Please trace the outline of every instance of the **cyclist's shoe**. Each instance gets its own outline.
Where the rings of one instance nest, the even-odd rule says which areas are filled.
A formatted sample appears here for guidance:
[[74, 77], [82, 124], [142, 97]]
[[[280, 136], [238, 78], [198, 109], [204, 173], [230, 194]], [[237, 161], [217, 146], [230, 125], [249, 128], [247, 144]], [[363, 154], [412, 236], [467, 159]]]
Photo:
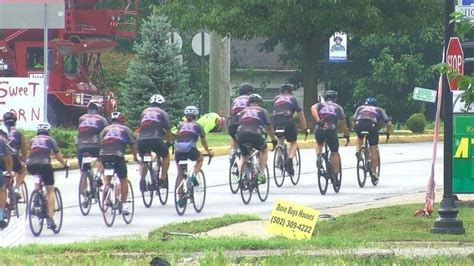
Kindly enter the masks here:
[[18, 200], [22, 199], [22, 196], [20, 191], [18, 187], [15, 187], [14, 189], [14, 193], [16, 200]]
[[158, 188], [164, 188], [164, 189], [168, 188], [168, 180], [159, 179], [158, 178], [157, 183]]
[[88, 208], [89, 204], [89, 195], [88, 197], [87, 193], [81, 193], [83, 200], [81, 203], [83, 208]]
[[191, 182], [193, 186], [199, 186], [199, 183], [196, 176], [194, 175], [193, 175], [189, 178], [191, 178]]
[[239, 172], [238, 167], [237, 165], [233, 165], [231, 171], [232, 175], [239, 176]]
[[187, 200], [187, 196], [186, 195], [183, 195], [178, 199], [177, 203], [178, 207], [183, 208], [186, 204]]
[[1, 219], [0, 222], [0, 230], [2, 230], [7, 227], [7, 223], [3, 220], [5, 219]]
[[258, 171], [257, 176], [258, 184], [265, 184], [267, 180], [265, 179], [267, 179], [264, 171], [263, 170], [259, 170], [259, 173]]
[[362, 156], [361, 152], [359, 151], [358, 150], [355, 154], [358, 161], [359, 159], [359, 161], [363, 159]]
[[336, 187], [340, 186], [340, 181], [339, 183], [338, 176], [340, 174], [334, 174], [333, 177], [332, 181], [333, 183]]
[[120, 212], [124, 215], [126, 215], [124, 216], [130, 215], [130, 204], [126, 203], [121, 203], [121, 210]]
[[98, 189], [100, 187], [103, 186], [103, 182], [99, 175], [96, 175], [95, 178], [95, 184]]
[[54, 221], [51, 217], [49, 217], [45, 220], [47, 220], [47, 228], [53, 230], [55, 230], [57, 226], [56, 225]]
[[323, 168], [322, 167], [322, 163], [321, 159], [317, 159], [316, 162], [318, 170], [319, 169]]
[[232, 164], [234, 161], [236, 157], [237, 153], [235, 150], [231, 150], [231, 152], [229, 158], [229, 162]]
[[286, 168], [289, 175], [292, 176], [294, 175], [293, 160], [292, 158], [288, 158], [286, 164]]
[[371, 172], [370, 175], [373, 183], [377, 183], [379, 179], [379, 177], [377, 173]]

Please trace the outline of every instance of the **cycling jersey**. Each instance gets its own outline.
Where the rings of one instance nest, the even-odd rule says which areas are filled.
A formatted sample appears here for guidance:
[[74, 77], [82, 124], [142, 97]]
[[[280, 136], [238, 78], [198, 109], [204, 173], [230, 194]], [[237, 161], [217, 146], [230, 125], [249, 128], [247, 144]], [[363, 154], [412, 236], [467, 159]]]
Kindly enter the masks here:
[[364, 119], [369, 120], [376, 124], [381, 120], [386, 123], [391, 120], [390, 119], [387, 115], [384, 110], [380, 108], [375, 106], [366, 105], [362, 105], [357, 108], [357, 109], [354, 115], [353, 120], [357, 121], [360, 120]]
[[99, 147], [100, 145], [100, 133], [108, 124], [107, 120], [102, 116], [98, 114], [85, 114], [79, 118], [78, 125], [78, 136], [76, 141], [77, 149], [79, 150], [84, 148]]
[[243, 109], [247, 107], [247, 104], [249, 96], [247, 95], [242, 95], [234, 99], [233, 103], [232, 101], [232, 106], [230, 111], [231, 115], [230, 122], [231, 125], [238, 125], [238, 115]]
[[113, 155], [123, 157], [125, 153], [126, 146], [135, 143], [135, 138], [132, 131], [127, 127], [123, 125], [119, 124], [111, 124], [105, 128], [101, 134], [102, 136], [102, 142], [100, 152], [100, 156], [107, 155]]
[[184, 153], [190, 151], [191, 149], [196, 147], [196, 143], [199, 137], [204, 139], [205, 135], [204, 130], [202, 126], [193, 121], [191, 122], [185, 122], [181, 123], [178, 127], [177, 141], [176, 146], [176, 152]]
[[241, 111], [239, 117], [239, 126], [236, 132], [247, 132], [261, 134], [265, 133], [264, 126], [269, 126], [271, 124], [268, 112], [260, 106], [249, 106]]
[[58, 145], [55, 139], [47, 135], [37, 135], [30, 140], [29, 149], [29, 154], [26, 162], [28, 166], [29, 165], [50, 164], [51, 162], [50, 156], [51, 152], [58, 153], [59, 149]]
[[216, 119], [220, 118], [219, 114], [215, 113], [209, 113], [204, 115], [196, 121], [199, 125], [201, 125], [204, 130], [205, 133], [209, 133], [210, 132], [215, 128], [216, 128]]
[[[329, 102], [315, 104], [319, 117], [323, 122], [323, 124], [322, 129], [326, 129], [335, 130], [339, 121], [345, 119], [345, 116], [343, 108], [337, 104], [331, 101], [327, 101]], [[316, 130], [320, 129], [320, 125], [318, 123], [315, 128]]]
[[170, 122], [168, 113], [158, 107], [148, 107], [142, 112], [141, 117], [138, 139], [151, 139], [162, 138], [165, 131], [170, 129]]
[[[0, 136], [0, 156], [9, 155], [13, 154], [12, 153], [11, 150], [8, 145], [8, 141], [4, 138]], [[1, 159], [3, 159], [2, 157]]]
[[18, 155], [21, 149], [22, 144], [23, 134], [19, 131], [16, 129], [17, 128], [13, 126], [8, 128], [9, 133], [8, 138], [8, 144], [12, 151], [13, 156], [14, 155]]
[[274, 98], [273, 107], [274, 108], [273, 115], [287, 115], [291, 119], [295, 112], [301, 112], [302, 108], [299, 106], [298, 102], [294, 96], [290, 94], [281, 94], [279, 95], [278, 95]]

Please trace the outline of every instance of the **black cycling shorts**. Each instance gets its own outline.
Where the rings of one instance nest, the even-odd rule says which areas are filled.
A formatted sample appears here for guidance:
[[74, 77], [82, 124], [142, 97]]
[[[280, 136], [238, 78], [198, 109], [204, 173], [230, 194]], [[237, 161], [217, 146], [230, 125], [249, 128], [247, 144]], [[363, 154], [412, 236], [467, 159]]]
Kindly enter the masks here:
[[13, 167], [14, 168], [12, 168], [15, 173], [20, 173], [23, 168], [25, 164], [23, 163], [18, 154], [14, 155], [12, 155]]
[[228, 133], [235, 142], [236, 140], [236, 135], [237, 129], [239, 125], [237, 124], [233, 125], [235, 124], [230, 124], [228, 127]]
[[55, 185], [54, 184], [54, 172], [52, 167], [51, 164], [33, 164], [31, 165], [27, 165], [27, 169], [30, 174], [33, 175], [39, 175], [41, 178], [45, 186]]
[[285, 130], [284, 135], [287, 142], [295, 142], [297, 139], [297, 129], [295, 124], [291, 117], [287, 115], [274, 115], [276, 116], [272, 116], [272, 125], [275, 131], [278, 129], [283, 129]]
[[362, 120], [357, 120], [355, 126], [355, 131], [358, 137], [361, 138], [364, 136], [360, 132], [365, 131], [369, 132], [368, 138], [369, 146], [374, 146], [378, 145], [379, 141], [379, 137], [378, 130], [375, 123], [372, 121], [368, 119], [360, 119]]
[[111, 155], [102, 155], [101, 157], [100, 155], [100, 160], [104, 166], [104, 167], [108, 164], [113, 164], [115, 172], [120, 179], [128, 178], [127, 177], [127, 167], [125, 162], [125, 158], [123, 156]]
[[188, 160], [197, 161], [201, 155], [200, 151], [195, 147], [193, 147], [187, 152], [176, 152], [175, 155], [175, 160], [178, 164], [179, 161]]
[[251, 151], [247, 148], [245, 144], [250, 144], [252, 148], [261, 151], [267, 148], [267, 145], [265, 139], [262, 135], [256, 133], [246, 132], [240, 132], [236, 134], [236, 138], [239, 145], [239, 148], [243, 156], [249, 156]]
[[331, 152], [338, 152], [339, 147], [339, 143], [336, 130], [330, 130], [316, 129], [315, 132], [315, 137], [316, 141], [319, 145], [323, 145], [325, 141], [326, 142]]
[[84, 153], [90, 153], [91, 156], [97, 158], [99, 157], [100, 151], [100, 146], [96, 147], [90, 147], [78, 149], [76, 155], [78, 159], [78, 164], [82, 171], [84, 171], [82, 163]]
[[140, 157], [144, 158], [143, 157], [143, 155], [148, 152], [153, 152], [159, 156], [163, 158], [165, 158], [169, 156], [168, 146], [165, 144], [162, 138], [156, 138], [154, 139], [143, 139], [137, 140], [137, 146]]

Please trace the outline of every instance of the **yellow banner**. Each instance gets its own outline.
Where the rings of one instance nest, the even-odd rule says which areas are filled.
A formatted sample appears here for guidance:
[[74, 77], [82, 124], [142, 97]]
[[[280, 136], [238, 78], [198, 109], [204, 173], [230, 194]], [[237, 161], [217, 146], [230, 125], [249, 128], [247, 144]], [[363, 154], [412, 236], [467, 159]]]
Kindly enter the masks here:
[[296, 203], [280, 199], [277, 199], [273, 206], [271, 216], [267, 225], [267, 231], [271, 233], [293, 239], [305, 240], [311, 238], [312, 234], [319, 216], [319, 211]]

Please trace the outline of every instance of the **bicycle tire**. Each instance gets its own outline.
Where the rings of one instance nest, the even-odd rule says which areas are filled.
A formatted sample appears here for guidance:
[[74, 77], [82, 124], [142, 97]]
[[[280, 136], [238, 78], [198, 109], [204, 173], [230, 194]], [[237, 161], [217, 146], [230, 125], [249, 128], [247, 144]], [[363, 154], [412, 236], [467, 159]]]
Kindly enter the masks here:
[[[200, 171], [196, 177], [198, 182], [198, 186], [193, 186], [193, 206], [196, 212], [200, 213], [204, 207], [206, 198], [206, 181], [204, 172], [201, 169]], [[201, 195], [199, 196], [196, 195]]]
[[299, 181], [301, 172], [301, 159], [300, 152], [299, 148], [297, 148], [295, 156], [293, 159], [293, 167], [295, 171], [295, 173], [294, 175], [290, 175], [290, 179], [293, 185], [297, 185]]
[[21, 215], [27, 215], [28, 211], [28, 190], [27, 185], [24, 181], [19, 187], [20, 188], [21, 198], [17, 200], [17, 217], [19, 217]]
[[[157, 194], [158, 194], [161, 205], [166, 205], [169, 195], [169, 177], [167, 177], [167, 181], [168, 180], [166, 188], [161, 188], [160, 186], [157, 190]], [[161, 160], [159, 159], [158, 158], [156, 171], [157, 173], [157, 181], [160, 177], [159, 173], [161, 173]]]
[[154, 192], [153, 182], [152, 181], [155, 175], [154, 168], [153, 170], [152, 164], [148, 163], [147, 162], [146, 168], [146, 172], [145, 176], [141, 176], [140, 181], [140, 189], [143, 203], [146, 208], [150, 208], [153, 202]]
[[[238, 163], [237, 163], [240, 157], [240, 155], [236, 154], [232, 162], [229, 166], [229, 184], [232, 194], [236, 194], [239, 190], [239, 180]], [[235, 173], [233, 173], [233, 170], [236, 166], [237, 170]]]
[[185, 212], [187, 205], [188, 200], [186, 199], [185, 198], [185, 203], [181, 208], [178, 204], [179, 196], [179, 188], [182, 187], [183, 189], [183, 193], [182, 197], [186, 197], [184, 190], [186, 180], [184, 177], [180, 180], [182, 181], [178, 184], [178, 179], [176, 180], [175, 185], [174, 194], [175, 208], [178, 214], [179, 215], [183, 215]]
[[239, 182], [240, 192], [242, 200], [244, 204], [248, 204], [251, 200], [253, 188], [251, 190], [249, 186], [251, 177], [251, 171], [248, 166], [249, 165], [245, 164], [243, 170], [244, 173], [242, 177]]
[[[273, 168], [273, 170], [274, 180], [277, 187], [281, 187], [283, 185], [286, 171], [285, 170], [286, 159], [284, 155], [284, 151], [282, 147], [278, 145], [274, 153]], [[281, 179], [280, 181], [277, 179]]]
[[126, 224], [130, 224], [133, 220], [134, 214], [134, 194], [132, 185], [130, 181], [131, 180], [127, 180], [128, 186], [128, 193], [126, 203], [127, 205], [128, 203], [130, 207], [129, 211], [130, 211], [129, 215], [125, 215], [122, 211], [122, 217], [124, 221]]
[[46, 216], [44, 202], [43, 196], [41, 195], [40, 191], [36, 190], [34, 190], [31, 195], [30, 200], [28, 205], [29, 207], [28, 213], [29, 225], [31, 231], [34, 236], [37, 237], [40, 235], [43, 229], [44, 220]]
[[107, 226], [110, 227], [113, 225], [115, 219], [116, 213], [116, 198], [113, 186], [109, 183], [104, 187], [104, 191], [105, 193], [102, 212], [104, 221]]
[[54, 190], [55, 196], [55, 205], [53, 219], [57, 227], [51, 230], [56, 234], [58, 234], [61, 230], [63, 222], [63, 204], [62, 197], [60, 191], [56, 186]]
[[323, 158], [322, 166], [320, 168], [319, 166], [317, 171], [318, 179], [318, 185], [321, 195], [325, 195], [327, 191], [328, 185], [327, 173], [328, 165], [328, 161], [327, 154], [322, 154]]
[[362, 188], [365, 186], [367, 177], [367, 155], [366, 148], [364, 147], [362, 147], [361, 152], [360, 150], [362, 159], [358, 159], [357, 164], [357, 175], [359, 187]]
[[9, 223], [11, 219], [13, 207], [12, 205], [16, 205], [15, 203], [15, 199], [13, 199], [14, 195], [13, 187], [14, 186], [10, 185], [6, 188], [6, 194], [4, 212], [4, 216], [5, 228], [8, 227]]
[[[90, 196], [92, 192], [91, 191], [91, 186], [93, 177], [91, 172], [89, 169], [86, 174], [81, 176], [79, 181], [78, 192], [79, 207], [81, 212], [83, 216], [87, 216], [91, 210], [92, 200]], [[85, 192], [86, 196], [85, 198], [82, 192], [81, 187], [84, 181], [86, 183], [86, 187]], [[84, 207], [82, 203], [87, 202], [87, 206]]]
[[258, 182], [257, 189], [257, 194], [261, 202], [265, 202], [267, 200], [269, 193], [270, 184], [269, 175], [269, 171], [267, 166], [265, 171], [266, 173], [265, 179], [266, 181], [265, 183], [261, 183], [257, 181]]
[[372, 182], [373, 186], [377, 186], [378, 182], [379, 184], [380, 176], [380, 171], [381, 165], [380, 156], [380, 152], [377, 146], [378, 162], [377, 171], [377, 175], [379, 177], [375, 180], [371, 178], [371, 184]]
[[103, 212], [103, 198], [104, 192], [103, 194], [104, 189], [103, 185], [96, 187], [96, 196], [97, 202], [99, 206], [100, 211]]
[[339, 192], [342, 185], [342, 164], [340, 156], [339, 157], [339, 174], [334, 178], [336, 178], [336, 182], [333, 182], [333, 188], [336, 194], [337, 193]]

